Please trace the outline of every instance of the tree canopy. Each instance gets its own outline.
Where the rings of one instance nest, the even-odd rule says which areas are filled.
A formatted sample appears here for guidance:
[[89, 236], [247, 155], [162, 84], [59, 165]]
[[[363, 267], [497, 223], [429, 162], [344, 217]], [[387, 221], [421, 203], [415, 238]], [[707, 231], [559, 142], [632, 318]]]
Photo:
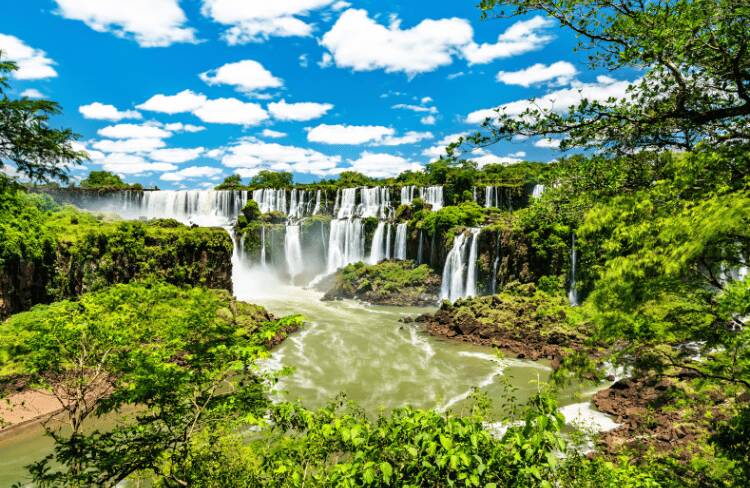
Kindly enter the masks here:
[[61, 108], [57, 103], [47, 100], [34, 100], [26, 98], [16, 99], [9, 98], [6, 91], [10, 86], [8, 82], [9, 75], [18, 68], [13, 62], [3, 61], [0, 51], [0, 168], [4, 167], [7, 161], [13, 162], [16, 171], [34, 181], [46, 181], [56, 179], [66, 181], [69, 167], [81, 163], [86, 157], [86, 153], [75, 150], [73, 143], [78, 136], [68, 129], [56, 129], [49, 126], [50, 118], [61, 113]]
[[750, 3], [735, 0], [483, 0], [480, 5], [486, 17], [503, 17], [540, 13], [553, 19], [578, 37], [578, 49], [588, 53], [589, 67], [627, 75], [638, 74], [624, 98], [610, 98], [604, 101], [585, 99], [571, 107], [554, 107], [532, 101], [524, 112], [517, 116], [506, 113], [502, 107], [483, 124], [485, 131], [470, 138], [472, 142], [483, 145], [518, 135], [535, 136], [563, 136], [561, 148], [594, 147], [619, 152], [631, 152], [635, 149], [652, 148], [691, 149], [703, 140], [717, 145], [750, 142], [750, 38], [747, 33], [750, 22]]

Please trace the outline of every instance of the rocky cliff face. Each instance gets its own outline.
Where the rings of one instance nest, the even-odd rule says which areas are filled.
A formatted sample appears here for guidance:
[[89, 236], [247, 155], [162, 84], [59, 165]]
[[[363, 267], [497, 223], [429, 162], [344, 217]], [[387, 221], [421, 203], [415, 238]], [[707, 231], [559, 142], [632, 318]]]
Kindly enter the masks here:
[[232, 243], [227, 233], [221, 229], [187, 227], [174, 221], [132, 222], [115, 222], [93, 225], [90, 221], [80, 222], [74, 213], [57, 222], [60, 232], [53, 233], [54, 239], [42, 254], [5, 263], [0, 274], [0, 318], [28, 309], [34, 305], [72, 297], [116, 283], [126, 283], [140, 278], [157, 277], [173, 284], [198, 285], [231, 291], [231, 263]]

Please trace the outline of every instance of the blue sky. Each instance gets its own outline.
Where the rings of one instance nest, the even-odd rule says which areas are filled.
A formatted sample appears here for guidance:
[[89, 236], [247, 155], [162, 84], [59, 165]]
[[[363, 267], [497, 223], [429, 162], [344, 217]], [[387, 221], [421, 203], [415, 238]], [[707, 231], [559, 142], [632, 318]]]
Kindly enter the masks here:
[[[106, 169], [122, 174], [127, 181], [168, 188], [208, 188], [235, 171], [247, 178], [263, 168], [294, 171], [296, 181], [309, 182], [352, 169], [377, 177], [394, 175], [405, 169], [415, 169], [435, 158], [454, 135], [474, 130], [493, 107], [503, 106], [511, 113], [519, 113], [533, 96], [544, 106], [560, 111], [583, 95], [589, 98], [621, 96], [627, 84], [624, 77], [587, 71], [584, 54], [573, 52], [574, 38], [547, 19], [536, 17], [482, 21], [474, 0], [462, 2], [453, 0], [385, 2], [354, 0], [108, 0], [29, 0], [5, 3], [0, 23], [0, 49], [21, 67], [11, 84], [16, 95], [49, 97], [61, 103], [65, 113], [54, 121], [81, 134], [80, 145], [88, 151], [92, 161], [72, 172], [78, 178], [92, 169]], [[482, 164], [522, 160], [550, 161], [558, 156], [554, 141], [521, 140], [500, 144], [467, 156]]]

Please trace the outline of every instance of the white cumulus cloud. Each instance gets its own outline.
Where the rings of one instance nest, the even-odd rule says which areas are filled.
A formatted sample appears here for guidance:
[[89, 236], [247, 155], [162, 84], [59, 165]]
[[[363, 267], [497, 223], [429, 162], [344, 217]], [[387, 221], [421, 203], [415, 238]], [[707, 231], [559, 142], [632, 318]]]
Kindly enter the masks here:
[[[562, 113], [583, 100], [604, 102], [610, 98], [620, 99], [625, 97], [627, 88], [632, 84], [628, 81], [617, 80], [607, 76], [599, 75], [594, 83], [586, 83], [575, 81], [571, 83], [571, 88], [556, 90], [534, 100], [520, 100], [504, 104], [498, 108], [509, 116], [518, 116], [531, 107]], [[482, 109], [470, 113], [466, 118], [466, 122], [472, 124], [482, 123], [486, 118], [495, 118], [497, 114], [494, 109]]]
[[417, 143], [424, 140], [434, 138], [433, 134], [430, 132], [426, 132], [408, 131], [402, 136], [389, 136], [373, 143], [373, 145], [392, 146]]
[[236, 172], [244, 176], [252, 176], [249, 172], [250, 170], [257, 171], [264, 169], [285, 170], [321, 176], [335, 173], [341, 160], [340, 156], [332, 156], [307, 148], [248, 140], [227, 148], [226, 152], [221, 159], [223, 165], [230, 168], [236, 168]]
[[130, 110], [121, 111], [114, 106], [107, 104], [103, 104], [99, 102], [94, 102], [87, 105], [83, 105], [79, 107], [79, 112], [87, 119], [99, 120], [118, 121], [125, 119], [141, 119], [142, 117], [138, 111]]
[[472, 42], [463, 48], [463, 55], [470, 64], [485, 64], [497, 59], [515, 56], [540, 49], [553, 40], [553, 36], [544, 33], [544, 30], [554, 25], [553, 21], [541, 16], [536, 16], [530, 19], [517, 22], [513, 24], [499, 36], [496, 43], [485, 43], [479, 44]]
[[110, 32], [119, 37], [132, 38], [142, 47], [164, 47], [176, 43], [192, 43], [197, 42], [194, 29], [184, 26], [187, 19], [177, 0], [55, 0], [58, 6], [58, 13], [65, 18], [81, 21], [94, 30], [100, 32]]
[[285, 0], [265, 1], [255, 0], [251, 1], [243, 0], [203, 0], [202, 13], [216, 22], [230, 27], [224, 34], [224, 39], [231, 45], [242, 44], [250, 42], [259, 42], [273, 36], [285, 37], [298, 36], [309, 36], [312, 32], [312, 26], [298, 17], [304, 17], [312, 11], [331, 5], [335, 0]]
[[451, 64], [453, 55], [473, 40], [473, 29], [467, 20], [455, 18], [435, 20], [427, 19], [408, 29], [402, 29], [397, 20], [385, 27], [369, 17], [367, 11], [359, 9], [349, 9], [343, 13], [331, 29], [323, 36], [321, 44], [330, 51], [333, 61], [340, 67], [350, 68], [356, 71], [369, 71], [380, 69], [390, 72], [402, 72], [412, 75], [432, 71], [438, 67]]
[[408, 170], [415, 171], [420, 171], [424, 168], [420, 164], [395, 155], [380, 153], [375, 153], [366, 151], [361, 153], [358, 159], [350, 161], [350, 167], [345, 169], [359, 172], [371, 177], [381, 178], [397, 176], [398, 174]]
[[120, 124], [104, 127], [98, 131], [99, 136], [117, 139], [126, 139], [151, 138], [160, 139], [170, 137], [172, 133], [155, 126], [151, 125]]
[[181, 181], [186, 179], [215, 177], [221, 175], [223, 171], [219, 168], [207, 166], [193, 166], [178, 171], [163, 173], [160, 177], [161, 180], [166, 181]]
[[255, 103], [243, 102], [234, 98], [220, 98], [207, 101], [193, 112], [196, 116], [204, 122], [209, 123], [234, 124], [246, 126], [251, 126], [256, 125], [269, 118], [268, 113], [259, 105]]
[[255, 60], [244, 60], [239, 62], [228, 63], [214, 70], [211, 70], [200, 74], [200, 79], [210, 85], [221, 85], [221, 84], [233, 86], [238, 90], [242, 92], [249, 93], [269, 88], [277, 88], [283, 86], [283, 82]]
[[178, 164], [193, 160], [201, 156], [205, 152], [205, 148], [201, 147], [197, 147], [195, 148], [173, 148], [159, 149], [155, 150], [150, 153], [150, 158], [156, 161]]
[[448, 135], [439, 140], [435, 145], [429, 148], [425, 149], [422, 153], [422, 155], [432, 158], [436, 159], [446, 154], [446, 146], [458, 141], [462, 137], [468, 136], [468, 132], [461, 132]]
[[163, 148], [166, 144], [162, 139], [145, 137], [141, 138], [136, 138], [113, 140], [106, 139], [94, 142], [91, 146], [98, 150], [109, 153], [135, 153], [151, 151], [156, 149]]
[[333, 108], [333, 105], [328, 103], [303, 102], [297, 103], [288, 103], [283, 99], [279, 102], [273, 102], [268, 104], [268, 110], [275, 119], [289, 121], [307, 121], [319, 118]]
[[153, 111], [163, 113], [172, 114], [190, 112], [200, 107], [207, 101], [207, 97], [200, 93], [196, 93], [190, 90], [185, 90], [174, 95], [170, 95], [158, 94], [153, 96], [145, 102], [136, 107], [142, 110]]
[[283, 132], [277, 131], [270, 129], [264, 129], [261, 134], [265, 137], [277, 139], [279, 138], [283, 138], [287, 136], [287, 134]]
[[550, 65], [546, 65], [539, 63], [518, 71], [508, 72], [502, 71], [498, 72], [497, 77], [498, 81], [506, 84], [527, 87], [537, 84], [552, 81], [556, 84], [561, 85], [569, 83], [578, 73], [577, 69], [570, 63], [563, 61], [559, 61]]
[[17, 70], [12, 73], [13, 77], [20, 80], [30, 80], [50, 78], [57, 76], [57, 72], [53, 67], [54, 61], [48, 57], [44, 51], [30, 47], [17, 37], [0, 33], [0, 51], [3, 59], [13, 61], [17, 64]]
[[552, 149], [559, 149], [561, 143], [561, 139], [548, 138], [544, 138], [534, 142], [534, 146], [539, 148]]
[[308, 141], [329, 144], [340, 144], [355, 145], [378, 141], [386, 137], [395, 135], [395, 130], [391, 128], [382, 126], [360, 126], [336, 124], [336, 125], [321, 124], [309, 130], [307, 134]]
[[45, 98], [45, 95], [40, 92], [39, 90], [31, 88], [29, 88], [21, 92], [21, 97], [26, 97], [32, 99], [38, 99]]

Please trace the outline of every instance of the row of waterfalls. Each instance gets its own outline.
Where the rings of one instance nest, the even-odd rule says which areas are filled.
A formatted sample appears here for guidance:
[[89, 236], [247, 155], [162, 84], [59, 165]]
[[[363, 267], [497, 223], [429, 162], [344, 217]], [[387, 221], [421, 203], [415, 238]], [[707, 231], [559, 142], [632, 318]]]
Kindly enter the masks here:
[[[267, 269], [274, 269], [295, 285], [315, 284], [344, 266], [361, 261], [372, 264], [387, 260], [414, 260], [419, 264], [428, 263], [434, 267], [442, 265], [442, 283], [441, 298], [450, 300], [477, 295], [477, 265], [480, 228], [471, 228], [454, 236], [451, 250], [443, 254], [432, 235], [429, 244], [422, 231], [409, 233], [408, 223], [396, 221], [396, 208], [420, 198], [435, 211], [445, 206], [443, 186], [418, 187], [404, 186], [398, 189], [386, 187], [339, 188], [335, 193], [319, 189], [282, 189], [179, 191], [126, 191], [83, 195], [73, 204], [94, 211], [114, 212], [128, 219], [172, 218], [186, 224], [225, 227], [232, 237], [235, 247], [235, 258], [248, 265], [258, 265]], [[263, 214], [275, 213], [277, 224], [259, 225], [259, 243], [255, 252], [246, 252], [246, 234], [236, 232], [235, 224], [249, 200], [255, 201]], [[501, 207], [508, 194], [502, 187], [485, 187], [483, 205]], [[574, 240], [571, 250], [570, 303], [576, 305], [578, 301], [575, 279], [576, 252]], [[500, 244], [498, 235], [490, 285], [486, 292], [495, 292], [499, 258]], [[535, 185], [530, 192], [530, 198], [539, 198], [544, 190], [543, 185]]]

